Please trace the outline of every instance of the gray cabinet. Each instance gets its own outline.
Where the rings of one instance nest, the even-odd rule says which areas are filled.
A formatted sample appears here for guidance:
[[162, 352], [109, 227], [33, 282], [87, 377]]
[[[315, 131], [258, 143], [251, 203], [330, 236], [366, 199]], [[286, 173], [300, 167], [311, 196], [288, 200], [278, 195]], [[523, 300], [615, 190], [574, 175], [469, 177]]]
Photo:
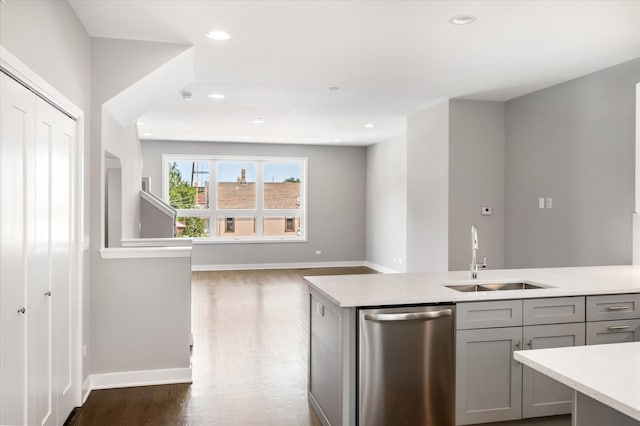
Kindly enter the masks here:
[[310, 344], [309, 381], [308, 385], [310, 396], [316, 400], [318, 405], [322, 407], [321, 416], [328, 424], [336, 425], [340, 424], [341, 410], [340, 373], [340, 319], [338, 314], [331, 309], [330, 305], [326, 304], [313, 294], [310, 298]]
[[532, 299], [527, 299], [523, 300], [523, 325], [553, 324], [585, 322], [585, 297], [560, 297], [558, 298]]
[[513, 359], [513, 351], [520, 350], [585, 345], [585, 297], [564, 297], [553, 298], [459, 303], [457, 307], [456, 362], [456, 425], [462, 425], [513, 420], [524, 418], [565, 414], [571, 412], [572, 392], [563, 385], [521, 365]]
[[640, 294], [619, 294], [617, 295], [590, 296], [586, 297], [587, 321], [617, 320], [624, 319], [633, 319], [640, 318]]
[[[573, 393], [572, 389], [560, 383], [541, 373], [535, 371], [529, 367], [523, 366], [523, 379], [522, 410], [523, 418], [566, 414], [571, 413]], [[523, 327], [523, 341], [526, 349], [536, 349], [578, 346], [585, 344], [585, 330], [584, 323], [571, 323], [569, 324], [562, 324], [527, 326]]]
[[522, 327], [507, 327], [486, 329], [458, 330], [456, 340], [456, 424], [461, 425], [517, 419], [521, 418], [522, 365], [513, 360], [513, 351], [520, 349], [522, 342]]
[[587, 305], [586, 344], [601, 344], [618, 343], [640, 341], [640, 295], [636, 294], [621, 294], [617, 295], [591, 296], [586, 298]]
[[586, 328], [586, 344], [590, 345], [595, 344], [624, 343], [622, 342], [635, 342], [640, 341], [640, 319], [634, 320], [602, 321], [592, 322], [588, 322]]
[[463, 329], [494, 328], [499, 327], [522, 326], [522, 300], [499, 300], [497, 301], [475, 302], [458, 304], [456, 315], [456, 326], [458, 330]]

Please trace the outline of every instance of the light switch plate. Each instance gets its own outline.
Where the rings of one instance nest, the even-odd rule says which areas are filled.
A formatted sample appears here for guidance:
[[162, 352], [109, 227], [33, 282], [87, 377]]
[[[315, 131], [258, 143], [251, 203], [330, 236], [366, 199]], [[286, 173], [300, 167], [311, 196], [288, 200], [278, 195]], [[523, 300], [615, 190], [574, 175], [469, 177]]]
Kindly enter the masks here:
[[319, 316], [323, 317], [324, 315], [324, 306], [322, 304], [318, 303], [317, 303], [316, 307], [316, 311]]

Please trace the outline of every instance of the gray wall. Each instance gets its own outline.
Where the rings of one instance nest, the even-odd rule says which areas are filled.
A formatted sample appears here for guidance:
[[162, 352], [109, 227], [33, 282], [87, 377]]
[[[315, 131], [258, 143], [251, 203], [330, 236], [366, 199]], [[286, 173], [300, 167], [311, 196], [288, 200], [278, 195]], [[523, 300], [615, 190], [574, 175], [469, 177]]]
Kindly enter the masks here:
[[[504, 195], [505, 173], [505, 107], [503, 102], [497, 102], [462, 100], [451, 100], [449, 116], [449, 270], [468, 270], [471, 257], [470, 229], [472, 224], [477, 225], [479, 245], [478, 256], [487, 256], [488, 268], [497, 269], [504, 268]], [[492, 206], [492, 216], [481, 215], [481, 206]]]
[[140, 258], [118, 259], [104, 259], [96, 268], [106, 285], [94, 287], [91, 300], [92, 332], [96, 336], [92, 343], [92, 374], [162, 369], [188, 368], [190, 359], [189, 346], [191, 327], [190, 308], [191, 296], [190, 279], [191, 271], [189, 257], [156, 259]]
[[[161, 197], [162, 185], [162, 154], [191, 154], [277, 156], [308, 157], [308, 242], [274, 243], [227, 243], [193, 244], [192, 265], [251, 265], [255, 264], [365, 261], [365, 203], [366, 147], [309, 146], [305, 145], [250, 144], [200, 142], [142, 141], [143, 175], [150, 177], [151, 191]], [[314, 250], [322, 250], [322, 255], [316, 255]]]
[[[104, 207], [104, 156], [105, 150], [120, 160], [122, 168], [122, 233], [125, 238], [137, 237], [139, 218], [139, 191], [141, 187], [141, 171], [136, 126], [132, 123], [123, 126], [103, 104], [160, 68], [189, 46], [161, 43], [93, 38], [91, 42], [91, 68], [92, 136], [93, 149], [91, 159], [92, 187], [91, 214], [94, 219], [91, 229], [91, 300], [90, 319], [91, 344], [89, 352], [92, 374], [167, 368], [179, 368], [188, 366], [188, 346], [185, 342], [184, 318], [189, 316], [190, 309], [188, 281], [189, 259], [102, 259], [99, 252], [102, 246]], [[159, 339], [155, 330], [161, 330], [171, 324], [176, 325]], [[151, 263], [158, 265], [157, 270], [150, 266], [146, 274], [141, 268]]]
[[406, 271], [407, 206], [407, 154], [406, 137], [396, 139], [372, 145], [367, 148], [366, 185], [366, 260], [378, 267], [398, 272]]
[[449, 101], [444, 101], [412, 115], [408, 117], [407, 130], [407, 271], [448, 271], [448, 223], [449, 155]]
[[[530, 267], [630, 264], [632, 259], [632, 213], [634, 208], [635, 86], [640, 80], [640, 59], [631, 61], [506, 102], [506, 221], [506, 265], [511, 268]], [[553, 198], [553, 209], [538, 209], [538, 197]]]
[[[81, 109], [84, 113], [84, 163], [88, 164], [90, 153], [90, 39], [84, 28], [67, 2], [63, 1], [35, 1], [7, 0], [4, 4], [0, 4], [0, 44]], [[89, 254], [84, 252], [82, 285], [83, 297], [83, 326], [82, 345], [88, 345], [90, 341], [89, 318]], [[90, 173], [85, 172], [84, 209], [84, 234], [87, 239], [90, 227], [89, 205], [90, 201]], [[89, 374], [89, 362], [83, 362], [83, 382]]]

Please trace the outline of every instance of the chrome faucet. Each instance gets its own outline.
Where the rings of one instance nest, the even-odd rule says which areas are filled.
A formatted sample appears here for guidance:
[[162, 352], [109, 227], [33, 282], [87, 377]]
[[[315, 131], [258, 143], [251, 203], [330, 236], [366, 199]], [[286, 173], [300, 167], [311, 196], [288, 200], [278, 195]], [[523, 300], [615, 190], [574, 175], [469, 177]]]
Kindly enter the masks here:
[[472, 257], [470, 267], [470, 276], [472, 280], [477, 280], [478, 274], [478, 269], [483, 269], [487, 268], [486, 256], [484, 256], [482, 265], [477, 263], [477, 258], [478, 240], [477, 229], [475, 225], [471, 225], [471, 230]]

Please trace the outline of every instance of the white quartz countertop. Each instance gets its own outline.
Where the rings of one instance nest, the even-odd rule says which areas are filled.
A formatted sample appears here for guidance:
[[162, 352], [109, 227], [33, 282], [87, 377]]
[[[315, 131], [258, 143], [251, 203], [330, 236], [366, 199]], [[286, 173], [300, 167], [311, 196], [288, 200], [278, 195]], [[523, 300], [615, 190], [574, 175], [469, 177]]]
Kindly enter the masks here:
[[462, 271], [431, 273], [408, 273], [323, 276], [305, 276], [311, 290], [321, 294], [340, 307], [346, 307], [455, 302], [553, 297], [581, 295], [628, 293], [640, 293], [640, 266], [622, 265], [616, 266], [491, 270], [482, 270], [476, 283], [525, 282], [542, 285], [548, 287], [543, 289], [470, 292], [461, 292], [445, 287], [445, 285], [471, 283], [468, 271]]
[[515, 359], [532, 368], [543, 373], [560, 382], [635, 419], [640, 421], [640, 342], [612, 344], [518, 351], [513, 354]]

